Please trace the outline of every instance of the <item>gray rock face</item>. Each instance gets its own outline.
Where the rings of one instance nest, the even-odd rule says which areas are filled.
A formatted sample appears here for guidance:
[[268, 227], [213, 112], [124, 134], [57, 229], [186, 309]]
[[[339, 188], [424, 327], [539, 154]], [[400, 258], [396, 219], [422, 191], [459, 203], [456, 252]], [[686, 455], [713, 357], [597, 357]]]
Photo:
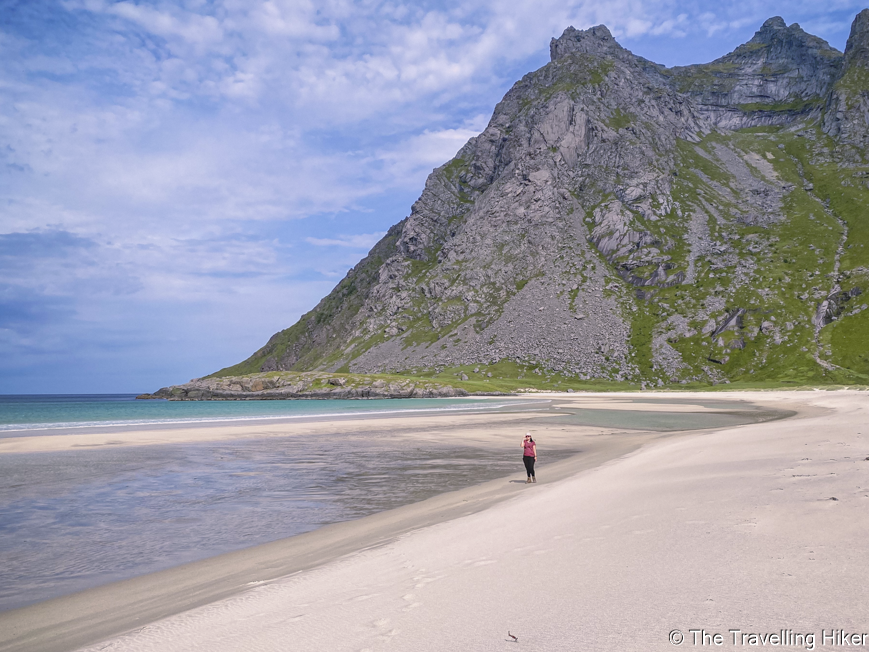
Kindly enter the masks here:
[[573, 54], [590, 54], [596, 56], [621, 57], [625, 55], [632, 56], [629, 52], [616, 42], [605, 25], [599, 25], [586, 30], [577, 30], [572, 27], [568, 27], [559, 39], [553, 38], [550, 43], [550, 58], [552, 62]]
[[837, 138], [851, 148], [851, 161], [860, 161], [869, 142], [869, 9], [863, 9], [854, 20], [846, 47], [842, 69], [832, 88], [828, 102], [828, 109], [824, 115], [823, 126], [826, 133]]
[[[789, 194], [813, 192], [809, 178], [781, 179], [782, 144], [750, 151], [726, 135], [730, 129], [761, 125], [784, 125], [818, 149], [808, 125], [821, 119], [826, 132], [853, 144], [852, 158], [865, 155], [869, 93], [869, 10], [858, 15], [844, 56], [822, 40], [776, 18], [769, 19], [749, 42], [711, 63], [667, 70], [620, 47], [605, 26], [567, 30], [550, 44], [551, 62], [517, 82], [498, 104], [486, 129], [429, 177], [409, 216], [394, 227], [316, 308], [245, 361], [217, 375], [237, 375], [281, 370], [368, 373], [405, 372], [501, 362], [584, 378], [723, 381], [721, 365], [769, 332], [759, 310], [743, 305], [748, 287], [764, 302], [776, 292], [759, 280], [780, 239], [775, 229], [786, 221]], [[705, 337], [701, 363], [687, 365], [677, 342], [690, 337]], [[681, 295], [682, 307], [657, 299], [658, 292], [675, 287], [697, 292]], [[333, 395], [353, 389], [334, 384], [321, 390]], [[218, 391], [197, 385], [192, 391]]]
[[731, 129], [774, 124], [787, 124], [800, 114], [820, 114], [827, 93], [842, 67], [843, 55], [823, 40], [806, 33], [796, 23], [788, 27], [779, 16], [766, 21], [752, 39], [732, 52], [710, 63], [673, 68], [672, 78], [677, 87], [696, 101], [702, 114], [717, 125]]
[[[453, 161], [433, 173], [396, 242], [397, 256], [383, 266], [402, 273], [383, 275], [366, 312], [369, 316], [350, 337], [366, 341], [381, 332], [410, 333], [422, 318], [436, 335], [436, 344], [416, 341], [412, 335], [373, 347], [350, 362], [349, 370], [361, 373], [497, 361], [509, 357], [531, 364], [544, 360], [555, 369], [592, 377], [614, 366], [624, 375], [630, 371], [625, 343], [629, 330], [617, 300], [602, 297], [609, 275], [598, 263], [600, 254], [613, 259], [630, 254], [633, 261], [656, 257], [655, 240], [638, 225], [625, 204], [652, 213], [651, 196], [668, 191], [670, 164], [661, 154], [673, 149], [678, 138], [697, 139], [705, 128], [691, 106], [660, 80], [645, 74], [642, 63], [618, 46], [604, 27], [580, 32], [569, 30], [553, 46], [555, 61], [517, 83], [499, 104], [486, 130], [467, 144]], [[595, 225], [586, 224], [584, 206], [598, 204], [606, 195], [615, 197], [594, 214]], [[571, 318], [577, 310], [594, 313], [594, 320], [579, 321]], [[585, 279], [572, 296], [569, 286], [579, 273]], [[409, 258], [420, 261], [419, 272], [406, 264]], [[551, 328], [555, 315], [560, 322], [557, 331]], [[619, 183], [614, 176], [632, 180], [630, 184]]]

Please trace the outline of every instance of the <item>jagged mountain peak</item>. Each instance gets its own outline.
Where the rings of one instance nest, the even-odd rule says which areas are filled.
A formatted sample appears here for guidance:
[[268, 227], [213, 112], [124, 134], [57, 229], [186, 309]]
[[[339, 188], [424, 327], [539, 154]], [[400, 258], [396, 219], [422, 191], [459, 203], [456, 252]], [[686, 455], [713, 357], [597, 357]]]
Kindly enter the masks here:
[[550, 44], [550, 57], [553, 62], [570, 54], [579, 53], [602, 55], [615, 55], [627, 52], [615, 39], [607, 27], [603, 24], [584, 30], [578, 30], [571, 26], [566, 29], [558, 39], [552, 38]]
[[774, 17], [767, 20], [749, 41], [739, 46], [731, 52], [709, 63], [673, 68], [671, 74], [677, 88], [695, 99], [705, 117], [717, 125], [731, 129], [789, 123], [796, 114], [819, 115], [826, 95], [841, 71], [843, 55], [824, 40], [807, 33], [797, 23], [787, 26], [781, 17]]
[[841, 53], [822, 38], [809, 34], [802, 29], [798, 23], [787, 26], [781, 17], [774, 17], [767, 20], [748, 42], [740, 46], [733, 52], [716, 61], [730, 61], [740, 56], [744, 57], [753, 53], [754, 57], [767, 61], [786, 59], [796, 60], [809, 56], [826, 56], [836, 58], [841, 57]]
[[869, 9], [864, 9], [854, 19], [846, 47], [842, 65], [831, 91], [823, 121], [823, 129], [829, 135], [840, 138], [845, 146], [843, 150], [852, 162], [863, 162], [866, 157], [866, 149], [869, 144], [869, 67]]
[[846, 46], [844, 58], [846, 66], [857, 64], [863, 67], [869, 67], [869, 9], [864, 9], [854, 19]]
[[775, 30], [779, 30], [788, 28], [782, 17], [778, 16], [774, 16], [765, 21], [756, 35], [769, 33]]

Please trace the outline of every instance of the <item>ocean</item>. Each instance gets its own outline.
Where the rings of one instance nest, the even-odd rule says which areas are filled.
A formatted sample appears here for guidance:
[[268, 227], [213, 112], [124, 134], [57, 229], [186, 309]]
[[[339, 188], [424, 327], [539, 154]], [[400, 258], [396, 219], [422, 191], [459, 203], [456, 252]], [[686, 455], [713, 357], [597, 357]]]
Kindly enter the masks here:
[[426, 412], [497, 408], [509, 402], [480, 399], [326, 400], [209, 401], [136, 400], [134, 394], [103, 394], [99, 395], [0, 395], [0, 436], [22, 436], [22, 430], [62, 430], [99, 427], [134, 426], [149, 426], [167, 424], [200, 424], [270, 419], [286, 419], [336, 416]]
[[[517, 452], [432, 443], [393, 436], [356, 433], [339, 425], [331, 435], [312, 437], [272, 437], [268, 439], [86, 449], [0, 455], [0, 610], [12, 609], [54, 597], [313, 530], [327, 524], [358, 518], [522, 470]], [[196, 402], [136, 401], [132, 395], [0, 396], [0, 438], [72, 434], [81, 430], [133, 426], [160, 427], [169, 424], [204, 424], [349, 415], [426, 414], [445, 411], [502, 409], [511, 399], [413, 399], [357, 401], [270, 401]], [[571, 454], [560, 450], [547, 456], [551, 462]]]

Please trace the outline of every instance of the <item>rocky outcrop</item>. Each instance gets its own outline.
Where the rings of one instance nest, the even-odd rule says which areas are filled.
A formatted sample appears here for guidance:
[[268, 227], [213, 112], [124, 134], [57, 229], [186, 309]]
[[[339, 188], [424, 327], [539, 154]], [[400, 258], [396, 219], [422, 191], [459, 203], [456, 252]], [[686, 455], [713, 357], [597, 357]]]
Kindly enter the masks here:
[[786, 124], [803, 115], [820, 115], [825, 97], [842, 66], [843, 55], [822, 39], [805, 33], [796, 23], [789, 26], [778, 16], [766, 21], [752, 39], [732, 52], [710, 63], [674, 68], [671, 73], [673, 82], [679, 90], [694, 99], [701, 113], [716, 125], [730, 129], [767, 125]]
[[616, 42], [608, 28], [604, 25], [599, 25], [586, 30], [577, 30], [571, 26], [564, 31], [561, 37], [557, 39], [553, 38], [550, 43], [550, 60], [554, 62], [572, 55], [592, 55], [596, 57], [617, 58], [633, 58], [632, 54]]
[[824, 299], [819, 306], [816, 315], [815, 322], [819, 327], [823, 327], [840, 318], [845, 311], [851, 306], [851, 300], [862, 295], [862, 289], [858, 287], [854, 287], [847, 291], [838, 291], [834, 292]]
[[828, 109], [824, 117], [823, 125], [824, 131], [850, 148], [850, 159], [855, 162], [864, 162], [866, 158], [866, 149], [869, 144], [869, 9], [863, 9], [854, 20], [846, 47], [842, 69], [833, 86], [828, 101]]
[[474, 395], [502, 395], [502, 392], [476, 392], [472, 394], [463, 389], [429, 381], [365, 379], [318, 374], [272, 374], [264, 373], [238, 377], [195, 379], [186, 384], [162, 388], [152, 394], [140, 394], [137, 399], [201, 400], [350, 399], [427, 398], [463, 397]]

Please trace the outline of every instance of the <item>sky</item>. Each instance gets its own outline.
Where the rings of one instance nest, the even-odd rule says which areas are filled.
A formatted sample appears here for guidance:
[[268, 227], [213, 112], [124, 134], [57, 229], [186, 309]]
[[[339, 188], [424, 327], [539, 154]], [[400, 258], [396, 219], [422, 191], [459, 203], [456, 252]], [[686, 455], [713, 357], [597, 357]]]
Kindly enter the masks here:
[[494, 0], [418, 2], [363, 0], [0, 0], [0, 303], [0, 394], [146, 392], [208, 374], [243, 360], [317, 304], [391, 226], [407, 216], [431, 170], [451, 159], [468, 139], [483, 130], [497, 102], [517, 79], [547, 63], [549, 40], [571, 25], [579, 29], [605, 23], [622, 45], [642, 56], [668, 66], [708, 62], [748, 40], [765, 19], [778, 14], [843, 51], [852, 19], [869, 1], [627, 0]]

